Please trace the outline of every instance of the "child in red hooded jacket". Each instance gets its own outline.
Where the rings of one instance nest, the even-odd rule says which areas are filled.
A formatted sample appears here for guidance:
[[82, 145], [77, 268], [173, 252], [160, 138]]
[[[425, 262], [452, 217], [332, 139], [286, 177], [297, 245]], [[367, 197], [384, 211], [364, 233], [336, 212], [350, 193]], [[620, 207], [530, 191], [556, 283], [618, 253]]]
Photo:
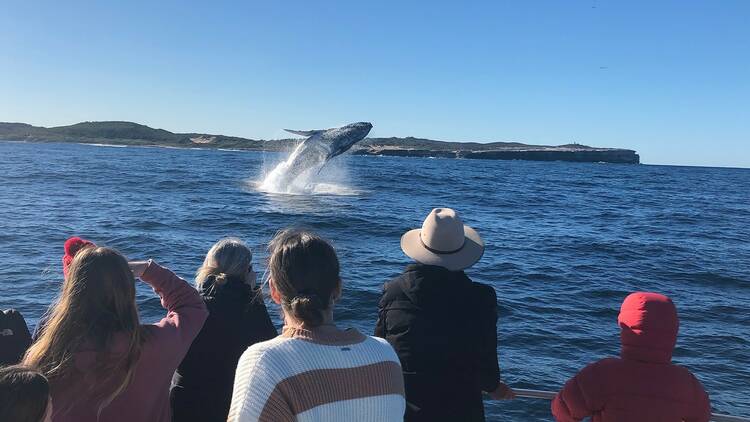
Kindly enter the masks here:
[[711, 412], [709, 398], [702, 385], [688, 369], [671, 363], [672, 352], [676, 342], [679, 323], [675, 306], [669, 298], [661, 294], [638, 292], [629, 295], [623, 302], [618, 319], [621, 330], [621, 357], [603, 359], [587, 366], [565, 384], [552, 403], [552, 412], [557, 422], [577, 422], [591, 415], [593, 422], [631, 421], [636, 422], [706, 422], [710, 420]]

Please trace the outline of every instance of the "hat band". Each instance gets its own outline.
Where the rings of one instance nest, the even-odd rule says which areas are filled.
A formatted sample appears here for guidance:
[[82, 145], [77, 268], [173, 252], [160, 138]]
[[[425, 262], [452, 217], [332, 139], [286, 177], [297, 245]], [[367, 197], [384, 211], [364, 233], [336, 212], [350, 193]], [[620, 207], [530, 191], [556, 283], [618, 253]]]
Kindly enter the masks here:
[[464, 240], [461, 246], [457, 249], [450, 251], [443, 251], [435, 249], [432, 248], [425, 244], [423, 240], [422, 241], [421, 232], [419, 238], [419, 239], [423, 247], [427, 249], [429, 251], [433, 253], [442, 255], [445, 254], [452, 254], [456, 253], [460, 251], [464, 248], [466, 242], [466, 238], [464, 236]]

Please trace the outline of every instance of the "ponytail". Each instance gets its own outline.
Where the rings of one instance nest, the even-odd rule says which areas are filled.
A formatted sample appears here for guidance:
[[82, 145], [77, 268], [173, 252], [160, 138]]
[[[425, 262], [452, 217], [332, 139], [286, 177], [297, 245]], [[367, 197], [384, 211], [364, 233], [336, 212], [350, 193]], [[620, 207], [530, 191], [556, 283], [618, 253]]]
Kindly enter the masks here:
[[308, 294], [300, 294], [292, 298], [285, 306], [290, 310], [291, 314], [296, 320], [303, 321], [307, 324], [312, 326], [316, 326], [322, 324], [323, 312], [329, 308], [330, 304], [330, 300], [326, 301], [322, 300], [318, 295], [314, 293]]

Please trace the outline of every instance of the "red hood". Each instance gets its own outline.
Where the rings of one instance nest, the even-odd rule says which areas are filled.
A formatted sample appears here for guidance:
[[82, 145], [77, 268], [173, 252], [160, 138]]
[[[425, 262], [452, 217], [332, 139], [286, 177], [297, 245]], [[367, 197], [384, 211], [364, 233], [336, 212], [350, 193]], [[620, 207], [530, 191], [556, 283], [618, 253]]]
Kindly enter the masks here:
[[657, 293], [637, 292], [631, 294], [624, 300], [618, 318], [618, 322], [621, 329], [621, 340], [622, 346], [621, 355], [623, 359], [657, 363], [670, 363], [676, 341], [679, 324], [676, 308], [673, 303], [668, 297]]

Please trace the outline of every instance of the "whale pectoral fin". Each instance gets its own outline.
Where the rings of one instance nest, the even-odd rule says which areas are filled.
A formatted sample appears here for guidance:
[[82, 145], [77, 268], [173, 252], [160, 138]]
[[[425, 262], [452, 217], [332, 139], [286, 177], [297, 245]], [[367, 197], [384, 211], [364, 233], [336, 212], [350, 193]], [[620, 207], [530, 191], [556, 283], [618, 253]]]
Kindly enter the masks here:
[[320, 133], [325, 132], [325, 130], [311, 130], [305, 131], [297, 130], [283, 129], [286, 131], [293, 134], [309, 137]]

